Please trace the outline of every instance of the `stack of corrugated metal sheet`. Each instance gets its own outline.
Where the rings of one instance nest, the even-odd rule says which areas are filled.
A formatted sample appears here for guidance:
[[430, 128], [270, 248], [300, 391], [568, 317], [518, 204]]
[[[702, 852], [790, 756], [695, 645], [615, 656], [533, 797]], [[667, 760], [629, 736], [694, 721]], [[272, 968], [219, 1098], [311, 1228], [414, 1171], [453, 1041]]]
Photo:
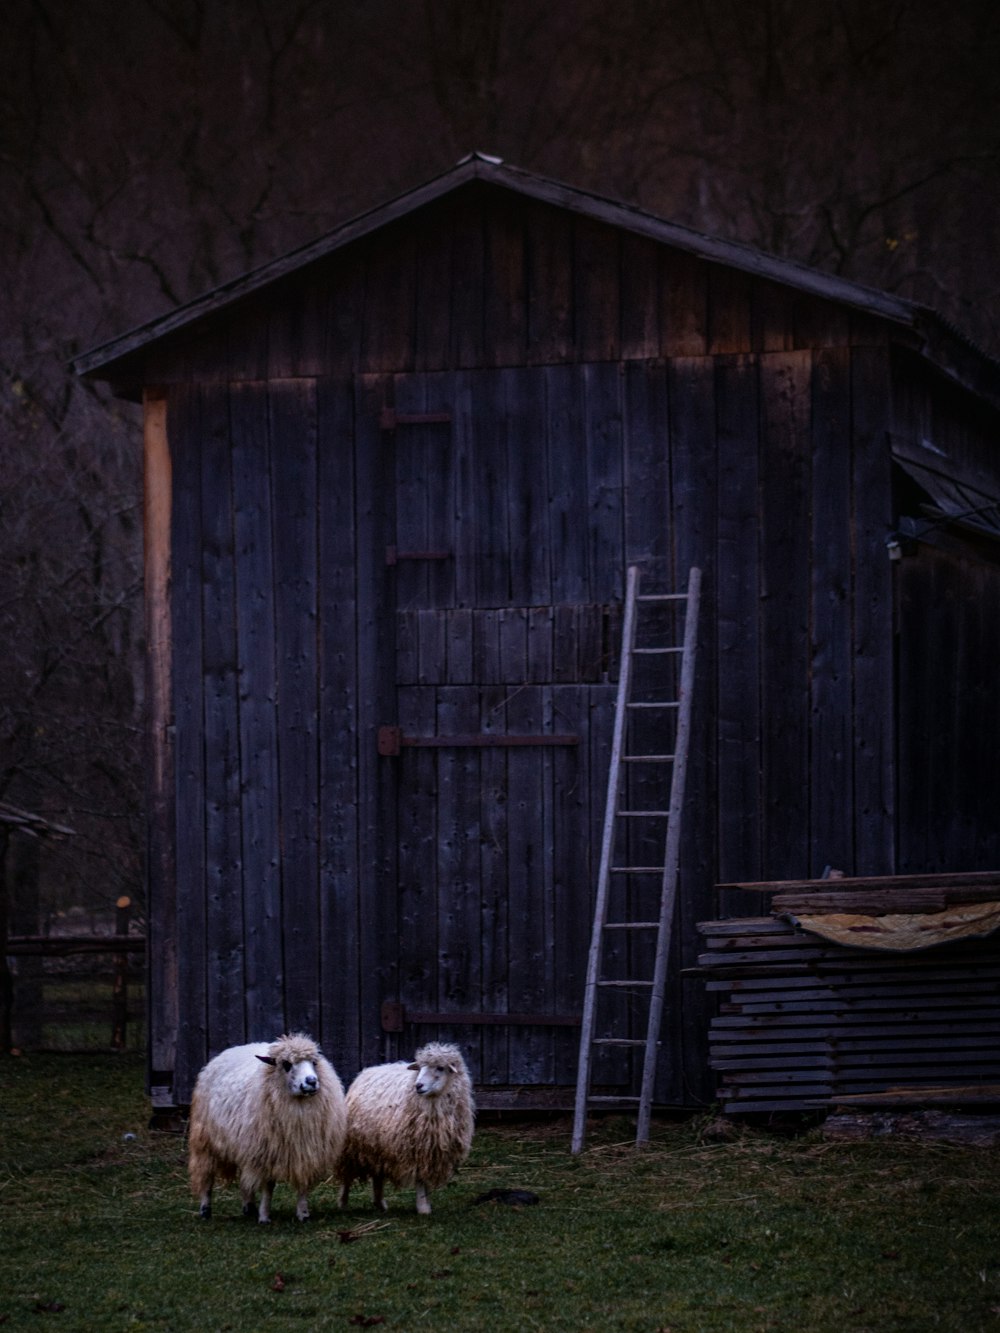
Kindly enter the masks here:
[[[711, 921], [699, 926], [705, 945], [696, 970], [719, 1003], [710, 1027], [710, 1062], [718, 1077], [718, 1099], [726, 1113], [821, 1110], [863, 1094], [898, 1094], [900, 1101], [919, 1103], [922, 1090], [945, 1090], [956, 1103], [981, 1101], [995, 1094], [1000, 1080], [1000, 932], [905, 952], [890, 945], [857, 947], [836, 943], [797, 924], [826, 914], [884, 923], [891, 916], [960, 921], [962, 902], [1000, 899], [1000, 874], [882, 880], [805, 881], [733, 886], [774, 893], [772, 916]], [[873, 933], [865, 926], [859, 938], [871, 939]], [[944, 938], [937, 929], [927, 937]]]

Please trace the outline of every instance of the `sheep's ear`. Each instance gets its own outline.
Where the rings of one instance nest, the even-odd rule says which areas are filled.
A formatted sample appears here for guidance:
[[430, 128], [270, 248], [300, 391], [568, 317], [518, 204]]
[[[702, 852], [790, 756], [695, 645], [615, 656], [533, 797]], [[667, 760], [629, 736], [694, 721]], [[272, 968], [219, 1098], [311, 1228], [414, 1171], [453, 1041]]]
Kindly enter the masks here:
[[257, 1055], [256, 1058], [267, 1065], [274, 1066], [276, 1065], [276, 1058], [266, 1055]]
[[412, 1063], [407, 1066], [408, 1071], [418, 1072], [420, 1068], [420, 1065], [416, 1063]]

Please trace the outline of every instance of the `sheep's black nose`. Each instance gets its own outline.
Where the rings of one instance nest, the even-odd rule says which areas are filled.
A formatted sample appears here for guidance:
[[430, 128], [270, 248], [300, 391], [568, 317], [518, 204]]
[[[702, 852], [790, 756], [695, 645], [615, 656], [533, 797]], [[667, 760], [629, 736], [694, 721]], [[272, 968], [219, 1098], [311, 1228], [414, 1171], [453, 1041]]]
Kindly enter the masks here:
[[306, 1090], [311, 1091], [315, 1091], [318, 1085], [318, 1081], [316, 1075], [307, 1075], [302, 1081], [302, 1087]]

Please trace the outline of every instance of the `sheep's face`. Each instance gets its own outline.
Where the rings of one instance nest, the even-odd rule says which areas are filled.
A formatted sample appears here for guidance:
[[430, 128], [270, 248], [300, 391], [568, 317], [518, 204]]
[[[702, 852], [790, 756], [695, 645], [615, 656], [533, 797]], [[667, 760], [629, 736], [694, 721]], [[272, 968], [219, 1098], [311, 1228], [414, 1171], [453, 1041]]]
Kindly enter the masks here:
[[454, 1071], [454, 1067], [447, 1065], [434, 1065], [430, 1064], [420, 1065], [415, 1063], [408, 1066], [410, 1070], [416, 1072], [417, 1076], [414, 1083], [414, 1090], [419, 1096], [432, 1097], [440, 1095], [446, 1087]]
[[315, 1095], [319, 1090], [319, 1077], [314, 1063], [310, 1060], [293, 1061], [269, 1056], [257, 1056], [261, 1061], [275, 1069], [278, 1075], [283, 1075], [288, 1093], [291, 1097], [306, 1098]]

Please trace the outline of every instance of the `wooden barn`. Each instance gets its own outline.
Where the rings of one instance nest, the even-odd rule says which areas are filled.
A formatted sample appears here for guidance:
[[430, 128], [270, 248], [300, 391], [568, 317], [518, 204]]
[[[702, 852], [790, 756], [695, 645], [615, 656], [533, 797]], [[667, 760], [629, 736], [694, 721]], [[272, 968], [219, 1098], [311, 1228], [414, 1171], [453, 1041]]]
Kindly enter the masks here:
[[[754, 894], [717, 902], [717, 883], [811, 878], [829, 865], [860, 877], [1000, 866], [1000, 695], [1000, 369], [926, 308], [678, 225], [475, 154], [441, 176], [309, 245], [78, 359], [75, 369], [144, 404], [149, 752], [150, 1084], [156, 1104], [186, 1104], [200, 1064], [221, 1046], [301, 1027], [316, 1034], [344, 1077], [439, 1034], [464, 1045], [483, 1106], [570, 1106], [601, 835], [626, 568], [636, 563], [652, 587], [682, 587], [692, 564], [702, 569], [702, 606], [676, 920], [656, 1103], [690, 1107], [713, 1097], [706, 1037], [712, 998], [690, 967], [701, 945], [696, 925], [720, 913], [761, 911]], [[627, 1086], [630, 1057], [604, 1058], [598, 1078], [610, 1091]]]

